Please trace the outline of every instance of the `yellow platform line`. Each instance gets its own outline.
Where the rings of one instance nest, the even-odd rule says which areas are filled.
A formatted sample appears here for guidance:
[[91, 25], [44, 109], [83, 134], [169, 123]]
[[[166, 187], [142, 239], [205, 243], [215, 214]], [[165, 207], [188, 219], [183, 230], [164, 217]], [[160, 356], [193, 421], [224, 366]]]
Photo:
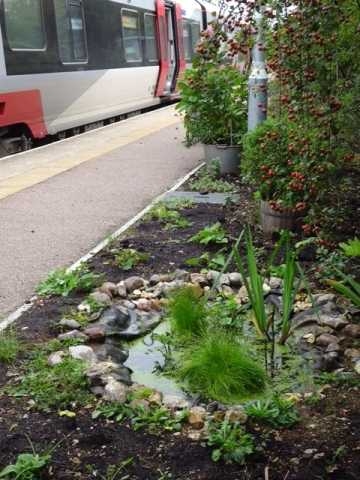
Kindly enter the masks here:
[[[65, 172], [87, 161], [97, 158], [149, 135], [157, 132], [164, 128], [179, 122], [179, 118], [172, 116], [169, 118], [156, 118], [156, 125], [149, 127], [135, 127], [126, 134], [123, 134], [114, 132], [113, 138], [107, 138], [106, 143], [100, 142], [97, 148], [92, 145], [90, 151], [86, 146], [86, 139], [85, 139], [85, 152], [80, 152], [84, 149], [83, 145], [75, 147], [73, 155], [65, 155], [58, 160], [34, 167], [24, 173], [18, 174], [0, 181], [0, 200], [45, 181], [50, 178]], [[84, 140], [80, 137], [74, 137], [74, 140]], [[104, 132], [105, 136], [109, 132]], [[37, 152], [35, 150], [29, 153]], [[95, 129], [94, 134], [97, 134]]]

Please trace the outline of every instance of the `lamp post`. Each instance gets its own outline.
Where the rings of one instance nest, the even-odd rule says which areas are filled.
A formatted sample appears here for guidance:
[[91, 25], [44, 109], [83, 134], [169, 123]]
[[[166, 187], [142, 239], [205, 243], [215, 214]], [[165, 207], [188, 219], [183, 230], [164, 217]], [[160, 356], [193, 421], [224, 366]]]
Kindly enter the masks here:
[[267, 118], [267, 109], [268, 97], [267, 92], [268, 76], [266, 70], [264, 47], [264, 38], [262, 28], [262, 15], [260, 12], [256, 12], [255, 16], [256, 28], [257, 29], [255, 43], [252, 50], [252, 64], [248, 84], [249, 91], [248, 102], [248, 132], [255, 128]]

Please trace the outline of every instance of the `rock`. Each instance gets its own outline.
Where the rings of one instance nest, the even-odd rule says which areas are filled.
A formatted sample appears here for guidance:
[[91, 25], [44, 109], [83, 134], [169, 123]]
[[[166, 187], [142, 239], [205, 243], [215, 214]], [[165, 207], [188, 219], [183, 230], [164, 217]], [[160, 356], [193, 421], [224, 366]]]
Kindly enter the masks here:
[[138, 311], [140, 312], [132, 312], [130, 324], [124, 329], [118, 331], [117, 334], [120, 338], [123, 338], [129, 340], [136, 338], [145, 334], [151, 331], [161, 322], [161, 318], [159, 314], [155, 313], [150, 313], [144, 312]]
[[91, 308], [89, 304], [85, 301], [84, 301], [77, 306], [77, 310], [80, 312], [84, 312], [88, 314], [92, 313], [91, 312]]
[[171, 282], [173, 280], [173, 276], [169, 274], [161, 274], [160, 277], [160, 282]]
[[54, 366], [62, 363], [63, 359], [63, 358], [66, 354], [65, 351], [59, 350], [61, 351], [57, 351], [50, 354], [48, 358], [48, 363], [50, 366]]
[[127, 385], [131, 385], [131, 374], [130, 370], [126, 367], [117, 364], [111, 361], [102, 361], [95, 364], [89, 366], [86, 372], [89, 381], [92, 386], [100, 385], [104, 385], [112, 378], [117, 381], [123, 383]]
[[81, 360], [89, 364], [92, 364], [96, 362], [96, 356], [94, 352], [91, 347], [83, 345], [77, 345], [79, 346], [75, 346], [69, 347], [69, 353], [72, 358], [76, 359]]
[[221, 294], [226, 297], [228, 298], [233, 296], [234, 294], [234, 290], [228, 285], [222, 285], [221, 288]]
[[306, 333], [308, 334], [304, 334], [302, 338], [308, 343], [310, 344], [314, 344], [315, 342], [315, 335], [312, 333]]
[[329, 372], [335, 370], [340, 367], [338, 360], [338, 353], [334, 351], [330, 352], [323, 355], [321, 369], [326, 371]]
[[161, 392], [154, 390], [150, 396], [148, 397], [148, 401], [150, 405], [162, 406], [162, 402], [163, 396]]
[[317, 451], [317, 449], [315, 448], [311, 449], [306, 449], [304, 452], [304, 457], [307, 458], [311, 458]]
[[245, 424], [247, 422], [248, 416], [245, 412], [243, 408], [240, 406], [236, 407], [235, 407], [228, 409], [225, 413], [225, 420], [232, 423], [237, 422], [241, 424]]
[[333, 352], [340, 352], [341, 350], [341, 348], [339, 344], [337, 343], [331, 343], [333, 344], [329, 344], [325, 351], [326, 353]]
[[161, 279], [160, 275], [156, 274], [155, 274], [151, 276], [149, 280], [150, 285], [153, 286], [157, 284], [161, 281]]
[[80, 323], [73, 319], [71, 319], [63, 318], [59, 323], [60, 326], [71, 330], [75, 330], [80, 328], [81, 327]]
[[217, 410], [219, 411], [214, 412], [213, 415], [213, 419], [218, 422], [222, 422], [225, 418], [225, 411]]
[[205, 437], [205, 433], [203, 429], [199, 430], [189, 430], [186, 434], [189, 439], [194, 441], [198, 441]]
[[271, 289], [270, 285], [268, 285], [268, 284], [264, 282], [263, 285], [263, 291], [264, 295], [266, 295], [270, 293]]
[[144, 298], [140, 298], [140, 299], [134, 302], [137, 308], [140, 310], [148, 312], [151, 310], [151, 302], [148, 300]]
[[119, 307], [114, 307], [114, 306], [104, 311], [99, 320], [99, 325], [104, 326], [106, 335], [116, 335], [123, 330], [127, 328], [130, 324], [131, 320], [131, 316], [129, 310]]
[[344, 317], [340, 316], [334, 317], [326, 315], [320, 315], [320, 322], [319, 320], [320, 325], [328, 326], [329, 327], [335, 330], [339, 330], [345, 327], [349, 323]]
[[139, 289], [135, 289], [132, 293], [129, 294], [132, 299], [138, 299], [142, 297], [143, 292]]
[[315, 305], [320, 306], [325, 304], [329, 302], [335, 302], [336, 298], [336, 295], [332, 293], [327, 293], [323, 294], [322, 293], [318, 294], [314, 294], [313, 296], [314, 302]]
[[190, 280], [190, 274], [186, 270], [176, 269], [173, 276], [175, 280], [180, 280], [184, 282], [189, 282]]
[[248, 302], [249, 300], [247, 289], [246, 288], [244, 284], [239, 290], [235, 298], [236, 301], [240, 304], [244, 304]]
[[221, 274], [221, 272], [213, 270], [209, 270], [207, 273], [206, 277], [209, 282], [211, 283], [218, 282], [219, 277]]
[[205, 408], [197, 406], [190, 408], [187, 421], [192, 428], [198, 430], [202, 429], [204, 427], [205, 423], [206, 416], [206, 412]]
[[132, 310], [136, 309], [136, 306], [134, 302], [130, 300], [123, 300], [121, 304], [121, 306], [122, 306], [127, 309]]
[[90, 388], [91, 392], [97, 397], [102, 397], [104, 394], [104, 388], [101, 386], [95, 386]]
[[161, 303], [159, 299], [151, 299], [150, 302], [151, 308], [152, 310], [161, 311], [162, 307]]
[[191, 283], [195, 284], [199, 284], [201, 286], [206, 286], [208, 283], [208, 281], [205, 275], [198, 273], [191, 273], [190, 275], [190, 279]]
[[59, 335], [58, 336], [57, 338], [62, 341], [64, 340], [73, 339], [77, 339], [86, 341], [88, 338], [85, 334], [77, 330], [71, 330], [73, 331], [66, 332]]
[[294, 315], [292, 319], [292, 324], [294, 329], [299, 329], [305, 326], [306, 325], [318, 325], [318, 321], [320, 317], [320, 316], [319, 312], [316, 312], [315, 309], [308, 309], [306, 310], [301, 312]]
[[95, 351], [97, 358], [101, 361], [111, 361], [117, 364], [123, 364], [127, 360], [129, 355], [129, 351], [125, 348], [121, 346], [121, 345], [118, 341], [112, 340], [114, 338], [110, 337], [106, 339], [105, 343], [95, 347]]
[[150, 405], [148, 400], [144, 399], [133, 399], [130, 403], [129, 405], [131, 409], [140, 409], [145, 411], [149, 411], [150, 409]]
[[125, 403], [127, 399], [128, 387], [122, 383], [119, 382], [112, 378], [111, 377], [106, 385], [105, 384], [103, 398], [108, 401], [113, 402], [121, 403]]
[[84, 334], [87, 335], [90, 341], [100, 341], [104, 339], [106, 335], [105, 329], [104, 326], [98, 325], [94, 325], [86, 328], [85, 327]]
[[360, 375], [360, 361], [357, 361], [354, 366], [354, 369], [356, 373]]
[[127, 296], [127, 290], [125, 285], [123, 281], [121, 281], [121, 282], [117, 284], [117, 295], [121, 298], [126, 298]]
[[172, 410], [180, 410], [185, 409], [189, 407], [189, 402], [183, 398], [173, 395], [171, 395], [167, 394], [163, 396], [163, 405]]
[[92, 300], [99, 304], [106, 306], [110, 306], [112, 302], [111, 300], [111, 296], [106, 293], [105, 293], [98, 291], [93, 291], [89, 296]]
[[103, 293], [107, 294], [110, 298], [117, 295], [118, 293], [118, 289], [116, 284], [112, 282], [104, 282], [98, 289], [98, 291]]
[[124, 284], [128, 293], [130, 293], [137, 289], [139, 289], [145, 286], [145, 282], [143, 278], [136, 276], [131, 276], [133, 277], [128, 277], [124, 282]]
[[350, 359], [354, 361], [355, 360], [360, 359], [360, 351], [359, 349], [351, 348], [347, 348], [344, 353], [345, 357]]
[[242, 277], [240, 273], [236, 272], [232, 272], [228, 274], [228, 276], [231, 288], [232, 287], [236, 287], [238, 288], [242, 286]]
[[316, 345], [324, 347], [326, 347], [331, 344], [337, 344], [339, 341], [337, 337], [333, 335], [327, 333], [323, 333], [325, 334], [322, 334], [316, 338]]
[[342, 332], [345, 335], [349, 337], [356, 338], [360, 338], [360, 324], [350, 324], [346, 325]]
[[114, 379], [124, 384], [129, 386], [132, 384], [131, 375], [132, 371], [127, 367], [123, 365], [117, 365], [116, 369], [114, 371], [111, 375]]
[[278, 290], [281, 288], [282, 284], [282, 279], [277, 277], [270, 277], [269, 282], [268, 280], [269, 287], [270, 285], [271, 290]]

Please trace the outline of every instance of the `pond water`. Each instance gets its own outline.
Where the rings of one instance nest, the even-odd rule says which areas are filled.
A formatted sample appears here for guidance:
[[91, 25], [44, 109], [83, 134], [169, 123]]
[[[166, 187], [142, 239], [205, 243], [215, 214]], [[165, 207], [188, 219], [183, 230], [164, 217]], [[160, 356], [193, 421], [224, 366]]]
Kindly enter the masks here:
[[184, 399], [186, 396], [180, 386], [172, 379], [160, 374], [155, 371], [157, 365], [164, 366], [164, 357], [160, 350], [162, 346], [161, 342], [156, 339], [156, 334], [164, 334], [169, 332], [169, 326], [167, 322], [163, 322], [156, 327], [151, 333], [135, 341], [128, 344], [129, 352], [129, 356], [124, 365], [133, 371], [132, 376], [133, 381], [155, 389], [161, 392], [165, 395], [173, 395]]

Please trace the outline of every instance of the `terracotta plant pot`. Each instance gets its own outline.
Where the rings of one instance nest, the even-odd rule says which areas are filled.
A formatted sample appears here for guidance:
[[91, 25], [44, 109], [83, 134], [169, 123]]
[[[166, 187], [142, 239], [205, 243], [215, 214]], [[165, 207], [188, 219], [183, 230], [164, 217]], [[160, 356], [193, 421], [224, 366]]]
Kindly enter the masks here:
[[293, 231], [298, 229], [301, 222], [302, 215], [296, 212], [290, 211], [283, 211], [279, 212], [271, 208], [268, 201], [261, 200], [260, 207], [260, 215], [261, 225], [264, 233], [269, 234], [284, 229]]
[[235, 174], [239, 173], [240, 161], [240, 147], [237, 145], [233, 146], [225, 145], [204, 145], [205, 157], [205, 161], [208, 166], [210, 166], [212, 162], [216, 161], [219, 162], [220, 170], [220, 174], [223, 175], [230, 173]]

